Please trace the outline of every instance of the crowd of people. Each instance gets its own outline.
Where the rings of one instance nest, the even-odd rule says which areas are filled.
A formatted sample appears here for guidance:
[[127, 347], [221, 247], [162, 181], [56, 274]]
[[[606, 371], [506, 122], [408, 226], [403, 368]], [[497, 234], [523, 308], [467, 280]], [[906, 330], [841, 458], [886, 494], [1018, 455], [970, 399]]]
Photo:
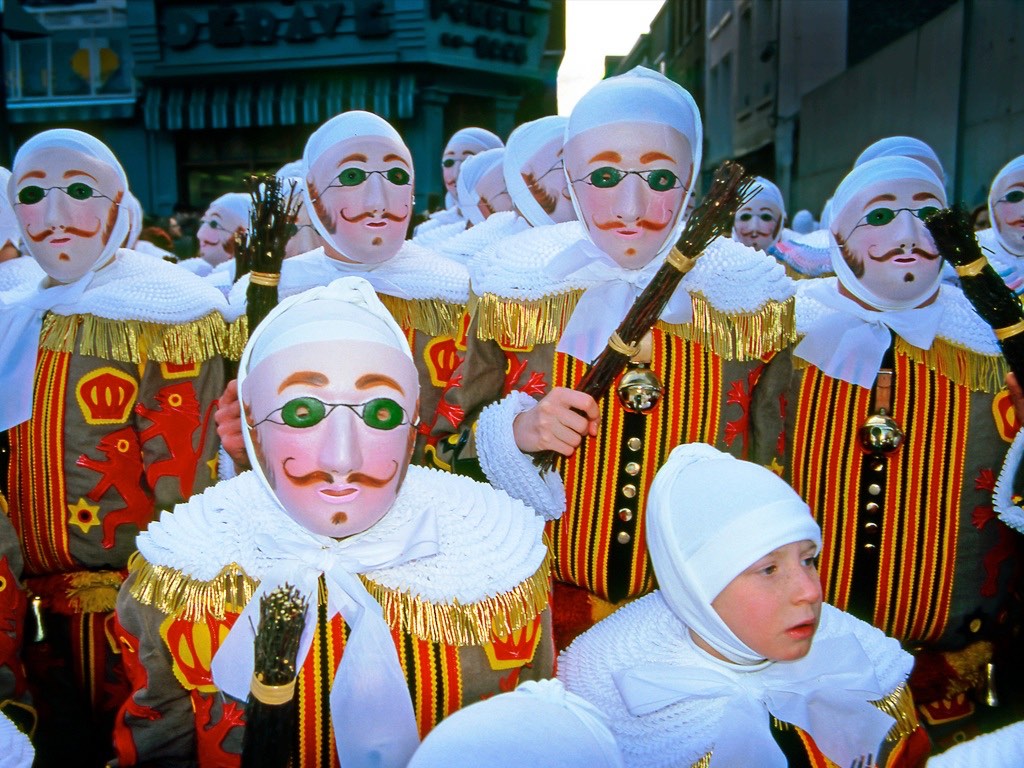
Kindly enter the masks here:
[[[694, 212], [703, 141], [702, 117], [690, 93], [658, 73], [642, 68], [597, 83], [566, 117], [542, 117], [501, 138], [477, 126], [456, 131], [440, 156], [447, 206], [413, 226], [414, 160], [399, 131], [374, 113], [347, 111], [320, 125], [278, 177], [301, 195], [279, 273], [236, 273], [236, 248], [251, 225], [252, 195], [236, 191], [212, 200], [190, 239], [187, 222], [146, 220], [118, 158], [97, 138], [70, 128], [43, 131], [18, 149], [0, 199], [0, 425], [9, 443], [0, 535], [0, 766], [270, 766], [266, 727], [282, 766], [630, 766], [836, 766], [846, 768], [1024, 764], [1021, 682], [1021, 465], [1024, 397], [999, 349], [1006, 331], [987, 326], [963, 294], [958, 271], [944, 263], [925, 222], [948, 204], [943, 166], [928, 145], [909, 137], [883, 137], [856, 158], [819, 216], [786, 213], [783, 191], [759, 175], [728, 229], [687, 267], [655, 324], [637, 344], [621, 339], [618, 326], [662, 268], [687, 260], [675, 247]], [[977, 241], [1007, 287], [1024, 294], [1024, 156], [996, 174]], [[595, 399], [579, 386], [606, 348], [629, 358], [610, 393]], [[252, 285], [276, 286], [280, 303], [250, 328], [246, 304]]]

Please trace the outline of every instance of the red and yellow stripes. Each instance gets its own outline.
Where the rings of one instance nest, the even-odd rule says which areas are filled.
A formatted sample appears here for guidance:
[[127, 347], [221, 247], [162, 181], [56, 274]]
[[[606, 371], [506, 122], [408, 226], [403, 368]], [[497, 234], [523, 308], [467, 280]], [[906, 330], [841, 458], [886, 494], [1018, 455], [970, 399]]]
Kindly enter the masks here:
[[68, 513], [64, 473], [64, 427], [70, 353], [40, 350], [35, 371], [33, 407], [30, 420], [10, 430], [11, 456], [9, 472], [10, 515], [23, 546], [26, 575], [49, 573], [74, 569], [76, 564], [70, 552], [68, 529]]
[[345, 622], [339, 614], [327, 621], [327, 596], [324, 581], [322, 576], [319, 583], [317, 623], [309, 653], [299, 672], [297, 697], [298, 705], [298, 744], [296, 768], [316, 768], [339, 765], [331, 724], [330, 705], [330, 693], [333, 681], [344, 650], [347, 633]]
[[[879, 498], [881, 530], [873, 623], [888, 634], [905, 641], [928, 642], [939, 639], [949, 618], [957, 543], [957, 521], [960, 509], [969, 419], [969, 391], [900, 354], [896, 356], [892, 415], [906, 435], [902, 448], [886, 460], [884, 494]], [[862, 478], [862, 453], [856, 432], [870, 412], [870, 391], [830, 378], [812, 366], [804, 372], [796, 408], [793, 435], [792, 483], [822, 524], [823, 544], [821, 574], [827, 601], [843, 609], [849, 605], [858, 550], [857, 535], [868, 514], [859, 508], [861, 486], [872, 478]]]
[[440, 721], [462, 706], [462, 678], [458, 647], [432, 642], [392, 629], [402, 667], [405, 672], [417, 719], [417, 724], [421, 738], [426, 736]]
[[[554, 546], [556, 578], [588, 589], [603, 599], [608, 599], [610, 580], [628, 579], [627, 595], [634, 598], [654, 588], [643, 534], [645, 499], [652, 479], [671, 449], [684, 442], [718, 443], [721, 420], [723, 381], [721, 360], [702, 346], [656, 329], [653, 333], [652, 359], [649, 366], [665, 387], [660, 404], [646, 416], [631, 415], [622, 408], [613, 392], [599, 403], [600, 415], [597, 438], [585, 440], [580, 449], [564, 463], [563, 475], [567, 492], [567, 510], [560, 520], [553, 522], [549, 533]], [[621, 466], [629, 462], [639, 463], [639, 474], [629, 482], [636, 486], [637, 529], [632, 541], [632, 558], [628, 574], [610, 574], [608, 566], [609, 547], [614, 546], [612, 532], [621, 485], [618, 481]], [[555, 354], [551, 385], [575, 387], [589, 366], [562, 354]], [[641, 449], [633, 451], [626, 447], [626, 434], [641, 438]]]

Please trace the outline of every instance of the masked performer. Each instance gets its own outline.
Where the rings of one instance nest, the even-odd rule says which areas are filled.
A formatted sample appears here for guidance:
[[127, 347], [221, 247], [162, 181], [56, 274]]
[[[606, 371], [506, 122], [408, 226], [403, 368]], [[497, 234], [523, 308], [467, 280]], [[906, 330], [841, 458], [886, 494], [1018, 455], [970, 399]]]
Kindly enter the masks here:
[[549, 572], [541, 518], [504, 494], [465, 478], [409, 465], [416, 429], [418, 376], [405, 335], [365, 281], [349, 277], [282, 301], [253, 332], [240, 363], [239, 384], [246, 422], [245, 440], [254, 470], [221, 483], [167, 515], [138, 540], [140, 555], [118, 601], [119, 635], [135, 690], [122, 712], [115, 735], [120, 764], [236, 765], [245, 725], [243, 705], [253, 674], [253, 634], [261, 595], [287, 582], [311, 600], [298, 654], [296, 765], [404, 767], [418, 742], [437, 722], [463, 705], [552, 673], [552, 648], [547, 604]]
[[[449, 392], [465, 420], [451, 442], [451, 465], [463, 472], [477, 460], [486, 478], [557, 521], [550, 531], [556, 558], [555, 612], [560, 645], [622, 601], [649, 592], [654, 584], [643, 538], [645, 496], [656, 469], [672, 447], [684, 441], [707, 441], [743, 454], [750, 448], [751, 392], [765, 357], [788, 344], [791, 330], [792, 284], [772, 257], [720, 237], [684, 279], [615, 391], [600, 403], [572, 389], [604, 347], [637, 296], [666, 258], [682, 228], [681, 218], [700, 160], [702, 133], [699, 113], [689, 93], [657, 73], [640, 68], [598, 84], [579, 102], [569, 119], [563, 153], [569, 189], [580, 222], [533, 229], [516, 236], [517, 250], [495, 249], [496, 258], [474, 266], [476, 302], [462, 375]], [[561, 473], [538, 474], [528, 453], [549, 448], [567, 456]], [[549, 231], [574, 226], [580, 237], [569, 244]]]
[[834, 195], [830, 227], [835, 278], [803, 282], [797, 299], [797, 330], [802, 339], [794, 349], [785, 433], [776, 445], [787, 450], [786, 476], [810, 507], [822, 527], [821, 573], [827, 601], [868, 621], [914, 650], [917, 656], [911, 687], [925, 719], [933, 724], [957, 721], [974, 712], [974, 700], [992, 684], [993, 666], [1013, 631], [1011, 575], [1015, 569], [1017, 541], [991, 510], [995, 476], [1016, 426], [1010, 399], [1003, 387], [1004, 365], [994, 336], [956, 287], [941, 284], [941, 261], [923, 219], [946, 204], [942, 182], [928, 166], [906, 157], [882, 157], [857, 166], [840, 184]]
[[58, 765], [86, 765], [109, 746], [109, 719], [126, 689], [108, 640], [115, 598], [137, 535], [159, 513], [211, 484], [216, 437], [212, 416], [223, 381], [221, 353], [226, 335], [224, 298], [203, 281], [173, 266], [120, 247], [128, 234], [127, 180], [121, 165], [106, 146], [89, 135], [73, 130], [50, 130], [33, 137], [18, 150], [8, 188], [28, 251], [48, 276], [38, 287], [5, 296], [0, 319], [0, 428], [10, 428], [9, 513], [20, 540], [28, 589], [40, 602], [41, 625], [34, 630], [38, 641], [27, 649], [30, 680], [39, 696], [41, 757]]
[[[414, 176], [411, 154], [397, 131], [383, 119], [369, 112], [353, 111], [336, 116], [316, 130], [306, 144], [303, 159], [304, 175], [303, 206], [324, 246], [283, 261], [278, 292], [283, 299], [348, 274], [368, 279], [409, 337], [420, 373], [422, 436], [417, 446], [417, 458], [421, 453], [433, 414], [455, 364], [454, 336], [460, 329], [468, 295], [468, 273], [464, 266], [405, 240], [412, 210]], [[243, 313], [251, 274], [237, 281], [228, 299], [235, 314]], [[235, 451], [234, 460], [245, 459]]]

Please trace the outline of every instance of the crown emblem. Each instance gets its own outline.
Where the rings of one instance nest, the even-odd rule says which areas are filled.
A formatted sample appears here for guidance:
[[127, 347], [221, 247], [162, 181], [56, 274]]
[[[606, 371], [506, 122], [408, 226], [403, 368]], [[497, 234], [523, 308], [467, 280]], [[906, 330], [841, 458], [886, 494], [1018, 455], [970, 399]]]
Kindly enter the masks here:
[[93, 425], [126, 423], [138, 393], [138, 383], [126, 373], [110, 367], [103, 367], [90, 372], [79, 380], [76, 389], [76, 398], [86, 422]]
[[217, 690], [212, 678], [211, 664], [213, 659], [237, 618], [237, 614], [226, 614], [224, 619], [218, 619], [207, 613], [202, 620], [193, 622], [180, 617], [170, 616], [160, 625], [160, 633], [171, 655], [173, 672], [181, 684], [187, 689], [208, 693]]
[[541, 635], [541, 617], [539, 613], [535, 618], [523, 627], [502, 637], [495, 636], [493, 642], [484, 646], [491, 668], [495, 670], [510, 669], [523, 666], [533, 660]]
[[457, 347], [452, 337], [447, 336], [436, 337], [427, 344], [424, 353], [432, 383], [437, 387], [443, 387], [448, 383], [452, 373], [461, 360], [457, 353]]

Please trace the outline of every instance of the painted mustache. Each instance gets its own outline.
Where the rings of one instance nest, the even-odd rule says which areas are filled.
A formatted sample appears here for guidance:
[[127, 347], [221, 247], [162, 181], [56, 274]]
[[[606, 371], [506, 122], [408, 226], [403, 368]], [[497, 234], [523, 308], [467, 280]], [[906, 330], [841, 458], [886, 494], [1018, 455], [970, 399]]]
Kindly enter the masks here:
[[[340, 216], [347, 222], [352, 223], [357, 223], [361, 221], [374, 216], [374, 212], [364, 212], [351, 217], [346, 215], [344, 209], [339, 211]], [[389, 211], [384, 211], [380, 217], [386, 220], [400, 223], [404, 221], [408, 218], [408, 212], [401, 217]]]
[[[71, 226], [60, 226], [62, 233], [76, 235], [81, 237], [90, 238], [99, 233], [101, 225], [98, 219], [96, 227], [93, 231], [86, 230]], [[31, 240], [38, 243], [48, 238], [55, 233], [57, 228], [50, 228], [34, 236], [31, 232], [28, 233]]]
[[[335, 476], [325, 470], [315, 470], [305, 475], [292, 475], [287, 468], [287, 464], [295, 457], [289, 457], [282, 463], [282, 469], [286, 477], [296, 486], [304, 487], [320, 483], [334, 484]], [[373, 488], [380, 488], [385, 486], [394, 479], [398, 470], [398, 463], [393, 461], [393, 468], [390, 476], [381, 478], [376, 477], [360, 472], [349, 473], [344, 479], [347, 484], [361, 485]]]
[[669, 220], [662, 222], [658, 222], [645, 219], [639, 219], [633, 226], [629, 226], [620, 221], [600, 222], [595, 221], [594, 224], [599, 230], [606, 231], [621, 229], [642, 229], [655, 232], [661, 231], [667, 227]]
[[934, 260], [939, 258], [939, 254], [930, 252], [918, 247], [914, 247], [908, 251], [902, 247], [897, 247], [877, 256], [869, 253], [868, 256], [877, 263], [883, 263], [897, 257], [912, 254], [930, 260]]
[[1021, 219], [1011, 220], [1006, 222], [1007, 226], [1016, 227], [1024, 226], [1024, 218], [1019, 218]]

